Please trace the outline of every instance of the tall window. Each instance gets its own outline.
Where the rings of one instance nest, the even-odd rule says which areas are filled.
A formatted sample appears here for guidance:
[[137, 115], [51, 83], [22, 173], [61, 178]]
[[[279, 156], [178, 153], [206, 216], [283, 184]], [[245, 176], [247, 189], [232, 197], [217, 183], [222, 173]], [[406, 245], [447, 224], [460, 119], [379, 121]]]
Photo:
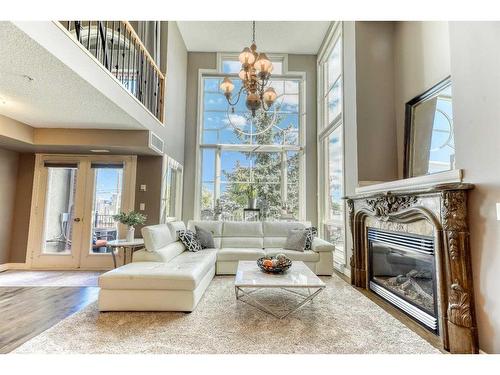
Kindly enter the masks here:
[[180, 220], [182, 208], [182, 185], [183, 167], [176, 161], [169, 157], [165, 157], [164, 162], [164, 170], [161, 206], [161, 212], [160, 223], [164, 223], [175, 219]]
[[345, 204], [342, 199], [344, 192], [344, 171], [343, 116], [342, 63], [342, 41], [341, 24], [339, 23], [333, 27], [323, 48], [319, 55], [318, 64], [319, 99], [318, 108], [319, 112], [318, 141], [320, 148], [319, 172], [320, 180], [320, 208], [319, 212], [320, 232], [323, 238], [335, 244], [336, 250], [334, 259], [336, 267], [340, 269], [345, 265], [344, 245], [345, 241]]
[[[301, 218], [300, 172], [303, 155], [303, 138], [301, 131], [303, 122], [301, 96], [303, 81], [302, 76], [289, 76], [276, 74], [276, 69], [280, 74], [283, 68], [283, 63], [273, 61], [274, 67], [271, 85], [278, 93], [278, 98], [269, 113], [257, 113], [256, 117], [252, 118], [242, 97], [233, 110], [229, 110], [226, 100], [219, 88], [223, 75], [212, 74], [201, 77], [200, 114], [200, 156], [199, 165], [201, 186], [199, 192], [198, 213], [201, 219], [212, 219], [219, 216], [222, 220], [241, 220], [243, 216], [243, 209], [248, 207], [250, 196], [255, 196], [263, 218], [267, 220], [278, 220], [286, 215]], [[220, 64], [222, 73], [229, 74], [235, 86], [234, 92], [238, 92], [242, 84], [236, 74], [240, 68], [240, 62], [228, 58]]]

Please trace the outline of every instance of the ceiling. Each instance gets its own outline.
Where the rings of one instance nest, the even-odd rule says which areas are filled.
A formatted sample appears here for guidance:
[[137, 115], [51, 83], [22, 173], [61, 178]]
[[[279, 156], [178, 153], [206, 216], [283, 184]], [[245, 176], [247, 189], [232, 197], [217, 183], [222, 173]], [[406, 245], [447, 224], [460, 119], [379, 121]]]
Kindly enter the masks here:
[[0, 22], [0, 90], [0, 114], [17, 120], [34, 127], [73, 128], [141, 129], [145, 128], [113, 102], [66, 65], [10, 22]]
[[[323, 40], [330, 25], [330, 21], [256, 21], [256, 42], [259, 51], [270, 53], [311, 54], [317, 54]], [[176, 21], [188, 51], [205, 52], [239, 52], [243, 47], [251, 45], [252, 33], [252, 21]]]

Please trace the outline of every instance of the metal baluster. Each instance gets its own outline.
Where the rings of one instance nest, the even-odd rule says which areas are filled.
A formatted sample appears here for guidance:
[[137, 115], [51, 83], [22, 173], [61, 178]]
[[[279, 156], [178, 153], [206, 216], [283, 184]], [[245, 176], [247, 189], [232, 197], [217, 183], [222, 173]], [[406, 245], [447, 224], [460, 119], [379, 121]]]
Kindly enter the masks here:
[[136, 66], [137, 56], [137, 51], [135, 38], [134, 37], [133, 48], [134, 57], [133, 60], [133, 78], [134, 86], [133, 84], [134, 90], [134, 95], [137, 99], [138, 95], [138, 91], [137, 82], [138, 72], [136, 72]]
[[127, 66], [127, 87], [130, 92], [132, 92], [132, 87], [130, 81], [131, 83], [130, 76], [130, 65], [131, 45], [131, 32], [132, 31], [128, 30], [127, 43], [128, 47]]
[[116, 76], [119, 80], [119, 73], [120, 53], [121, 35], [122, 26], [121, 21], [118, 21], [118, 30], [117, 28], [118, 34], [117, 44], [116, 67]]
[[125, 57], [126, 39], [126, 33], [127, 29], [125, 24], [123, 22], [122, 25], [123, 29], [124, 27], [123, 34], [123, 47], [121, 55], [122, 55], [122, 84], [124, 85], [126, 84], [125, 73]]
[[95, 56], [101, 63], [102, 64], [103, 62], [101, 57], [100, 48], [100, 39], [98, 33], [99, 21], [96, 21], [96, 34], [95, 38], [96, 44], [96, 52]]
[[74, 21], [75, 25], [75, 31], [77, 39], [81, 44], [81, 33], [80, 35], [81, 30], [81, 26], [80, 21]]
[[90, 51], [90, 33], [91, 25], [91, 21], [88, 21], [88, 25], [87, 42], [87, 50]]
[[112, 34], [111, 38], [110, 57], [110, 64], [108, 69], [111, 73], [112, 72], [113, 66], [113, 55], [114, 43], [115, 25], [115, 21], [112, 21]]

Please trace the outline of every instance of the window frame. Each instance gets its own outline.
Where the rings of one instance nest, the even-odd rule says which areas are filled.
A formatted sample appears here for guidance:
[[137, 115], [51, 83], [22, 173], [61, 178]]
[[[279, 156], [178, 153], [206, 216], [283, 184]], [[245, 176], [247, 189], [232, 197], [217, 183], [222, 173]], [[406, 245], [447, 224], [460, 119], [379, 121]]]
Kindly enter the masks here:
[[[329, 139], [332, 133], [340, 128], [342, 144], [342, 193], [345, 194], [345, 138], [344, 115], [345, 111], [344, 88], [344, 53], [343, 26], [342, 22], [337, 21], [332, 24], [322, 45], [318, 54], [317, 63], [317, 74], [318, 78], [317, 93], [317, 105], [318, 109], [317, 120], [318, 124], [317, 129], [318, 155], [318, 184], [319, 188], [318, 211], [318, 217], [319, 235], [324, 239], [326, 235], [325, 230], [325, 225], [342, 225], [344, 234], [344, 247], [336, 246], [336, 250], [334, 256], [334, 264], [337, 269], [342, 271], [346, 263], [346, 252], [345, 245], [347, 242], [347, 232], [346, 230], [347, 216], [345, 200], [342, 204], [343, 208], [343, 218], [342, 223], [335, 219], [331, 219], [328, 206], [330, 197], [329, 172]], [[340, 79], [341, 85], [340, 100], [341, 98], [340, 111], [330, 122], [328, 118], [328, 94]], [[339, 41], [341, 43], [340, 54], [340, 65], [339, 76], [335, 78], [331, 85], [328, 84], [328, 62], [330, 55]]]
[[[217, 53], [217, 69], [199, 69], [198, 74], [197, 119], [196, 144], [196, 159], [194, 209], [194, 219], [199, 221], [201, 216], [202, 176], [202, 155], [204, 149], [216, 149], [215, 155], [214, 193], [217, 197], [217, 191], [220, 190], [221, 183], [220, 179], [221, 161], [220, 157], [222, 150], [247, 151], [252, 151], [257, 147], [264, 151], [275, 152], [280, 151], [284, 153], [291, 151], [295, 151], [299, 152], [299, 201], [298, 220], [305, 220], [306, 214], [305, 180], [306, 174], [306, 157], [305, 153], [306, 135], [306, 72], [288, 71], [288, 55], [284, 54], [267, 54], [271, 61], [281, 61], [283, 65], [283, 74], [277, 75], [273, 74], [272, 79], [295, 79], [299, 81], [299, 100], [298, 119], [299, 123], [298, 140], [298, 145], [260, 145], [250, 144], [246, 145], [242, 144], [202, 144], [203, 134], [204, 98], [204, 78], [227, 76], [233, 79], [239, 79], [238, 74], [227, 74], [222, 72], [222, 61], [232, 59], [237, 60], [239, 53], [234, 53]], [[281, 183], [282, 197], [287, 195], [283, 194], [283, 190], [288, 188], [285, 184]], [[287, 172], [283, 170], [284, 162], [282, 162], [282, 175]]]

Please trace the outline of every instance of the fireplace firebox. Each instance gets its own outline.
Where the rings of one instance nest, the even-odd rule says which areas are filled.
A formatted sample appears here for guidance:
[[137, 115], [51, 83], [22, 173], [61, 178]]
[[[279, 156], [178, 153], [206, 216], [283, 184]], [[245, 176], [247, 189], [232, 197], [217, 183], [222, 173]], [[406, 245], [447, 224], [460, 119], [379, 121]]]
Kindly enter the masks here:
[[419, 235], [368, 228], [369, 272], [369, 289], [407, 314], [433, 333], [438, 334], [438, 319], [435, 264], [434, 253], [434, 238]]

